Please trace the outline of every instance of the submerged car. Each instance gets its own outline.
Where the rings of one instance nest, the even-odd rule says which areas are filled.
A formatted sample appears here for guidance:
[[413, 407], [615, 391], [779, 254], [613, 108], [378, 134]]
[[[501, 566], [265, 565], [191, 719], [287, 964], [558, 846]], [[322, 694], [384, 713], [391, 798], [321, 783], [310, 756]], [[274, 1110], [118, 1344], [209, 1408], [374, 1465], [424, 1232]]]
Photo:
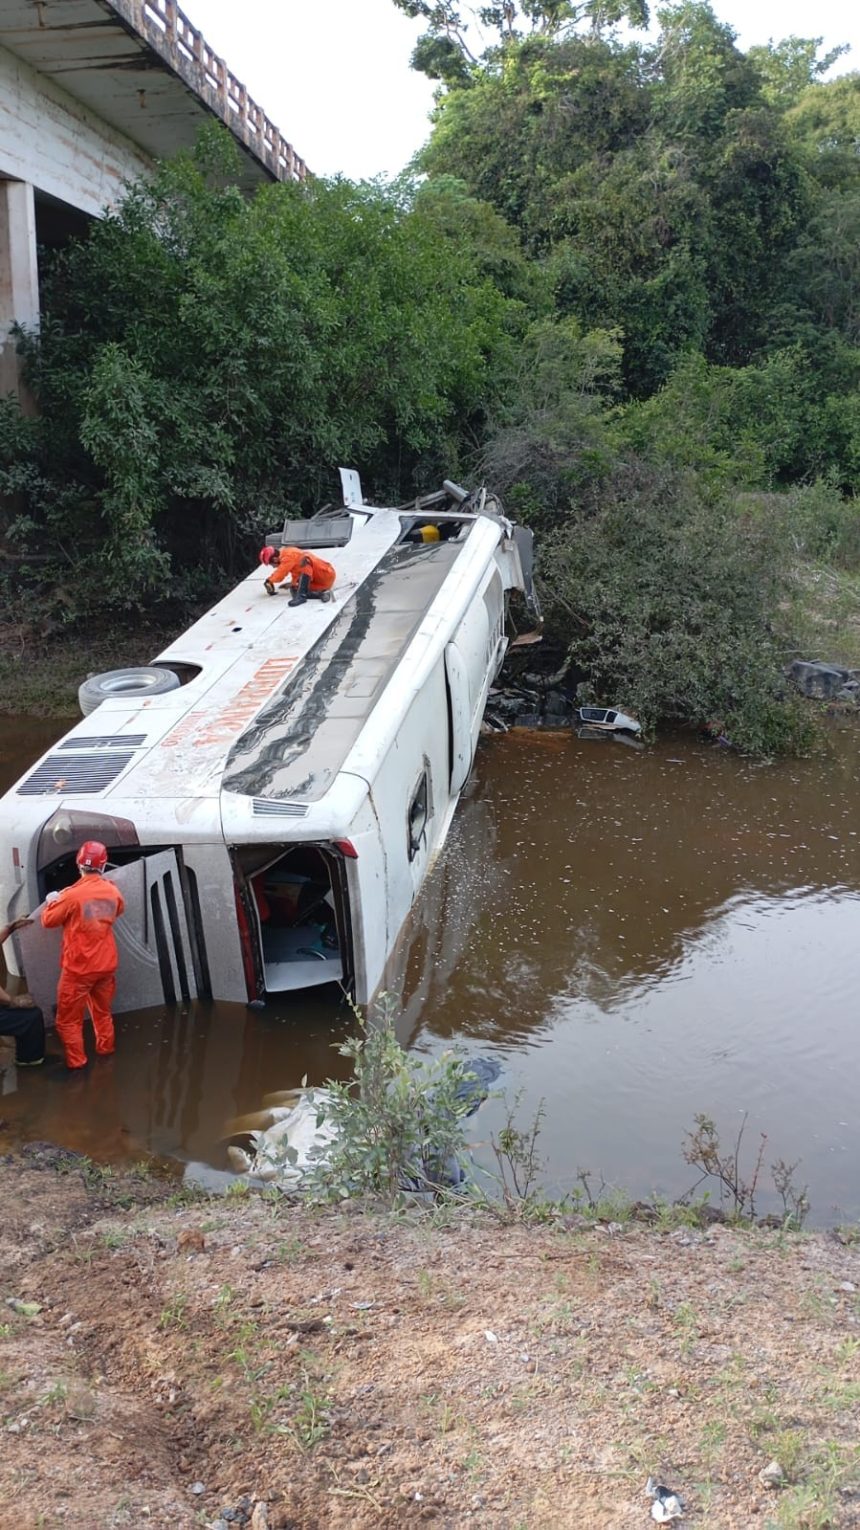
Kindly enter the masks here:
[[581, 706], [576, 710], [575, 717], [581, 725], [607, 732], [628, 732], [635, 735], [641, 735], [641, 724], [635, 719], [616, 709], [591, 706]]

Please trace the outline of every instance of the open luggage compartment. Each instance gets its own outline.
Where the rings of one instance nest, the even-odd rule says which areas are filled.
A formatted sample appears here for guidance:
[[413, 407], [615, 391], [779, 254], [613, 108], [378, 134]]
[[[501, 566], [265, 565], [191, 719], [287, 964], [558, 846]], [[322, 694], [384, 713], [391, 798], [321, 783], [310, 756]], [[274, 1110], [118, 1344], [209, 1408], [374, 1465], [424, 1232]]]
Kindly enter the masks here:
[[[265, 990], [270, 993], [280, 993], [351, 980], [348, 924], [342, 863], [334, 854], [315, 844], [242, 851], [241, 862], [258, 924]], [[268, 858], [258, 864], [262, 853]]]

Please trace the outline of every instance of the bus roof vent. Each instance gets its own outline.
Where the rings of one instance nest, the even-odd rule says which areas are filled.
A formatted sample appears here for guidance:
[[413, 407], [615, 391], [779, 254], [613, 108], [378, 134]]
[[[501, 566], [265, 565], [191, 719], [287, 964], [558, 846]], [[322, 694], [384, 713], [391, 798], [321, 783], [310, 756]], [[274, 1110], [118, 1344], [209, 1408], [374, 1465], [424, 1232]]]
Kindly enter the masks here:
[[146, 735], [121, 735], [105, 736], [80, 736], [66, 740], [59, 744], [59, 749], [65, 751], [80, 751], [92, 749], [129, 748], [134, 749], [144, 744], [146, 740]]
[[68, 796], [98, 793], [106, 789], [121, 773], [134, 757], [133, 752], [116, 750], [108, 753], [54, 754], [45, 759], [17, 789], [17, 795], [59, 795]]
[[253, 812], [255, 816], [278, 816], [298, 818], [306, 816], [309, 809], [307, 804], [275, 799], [253, 798]]

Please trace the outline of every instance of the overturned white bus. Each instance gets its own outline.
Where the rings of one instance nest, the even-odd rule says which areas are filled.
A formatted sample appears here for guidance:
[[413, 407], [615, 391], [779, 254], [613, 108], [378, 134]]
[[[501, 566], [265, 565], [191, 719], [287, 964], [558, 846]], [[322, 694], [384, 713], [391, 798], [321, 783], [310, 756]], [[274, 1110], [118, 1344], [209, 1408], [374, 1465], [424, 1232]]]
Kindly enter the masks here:
[[[486, 490], [469, 493], [453, 484], [395, 510], [364, 506], [356, 475], [343, 471], [345, 506], [287, 525], [269, 541], [316, 550], [336, 567], [334, 600], [296, 606], [263, 593], [264, 569], [257, 569], [142, 671], [88, 683], [84, 700], [95, 707], [0, 799], [0, 921], [33, 911], [50, 892], [75, 880], [75, 852], [87, 838], [105, 842], [127, 905], [116, 932], [121, 951], [116, 1012], [201, 997], [248, 1002], [335, 981], [362, 1003], [371, 998], [434, 855], [442, 844], [472, 764], [488, 691], [505, 655], [508, 592], [519, 589], [537, 618], [531, 586], [531, 533], [511, 525]], [[7, 960], [51, 1017], [60, 941], [36, 924], [15, 936]]]

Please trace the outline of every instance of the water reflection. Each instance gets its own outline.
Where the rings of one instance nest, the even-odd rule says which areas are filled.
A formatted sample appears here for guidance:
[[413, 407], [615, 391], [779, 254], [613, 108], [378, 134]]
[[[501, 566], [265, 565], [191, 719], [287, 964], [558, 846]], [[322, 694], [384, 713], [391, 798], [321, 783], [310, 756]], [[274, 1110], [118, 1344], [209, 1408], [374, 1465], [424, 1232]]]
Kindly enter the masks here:
[[117, 1018], [117, 1053], [111, 1058], [92, 1062], [84, 1075], [67, 1075], [53, 1044], [49, 1061], [42, 1070], [8, 1070], [0, 1078], [0, 1144], [46, 1138], [114, 1164], [151, 1153], [184, 1162], [196, 1158], [224, 1168], [224, 1124], [233, 1117], [260, 1108], [263, 1094], [273, 1089], [298, 1086], [306, 1075], [311, 1084], [347, 1074], [335, 1044], [347, 1034], [351, 1012], [318, 991], [314, 1002], [276, 1007], [261, 1013], [236, 1004], [199, 1004], [142, 1011]]
[[630, 995], [662, 982], [732, 905], [764, 893], [777, 898], [820, 890], [835, 902], [860, 887], [860, 840], [854, 824], [858, 769], [855, 735], [838, 740], [827, 760], [764, 768], [693, 744], [663, 746], [643, 755], [568, 738], [512, 734], [484, 749], [470, 799], [462, 804], [443, 859], [424, 897], [404, 964], [409, 1025], [403, 1035], [468, 1033], [500, 1041], [527, 1041], [548, 1024], [548, 1005], [587, 999], [607, 1014], [624, 1007]]
[[508, 1094], [521, 1090], [523, 1119], [544, 1099], [548, 1110], [542, 1139], [551, 1180], [568, 1186], [582, 1164], [641, 1193], [686, 1189], [680, 1145], [697, 1109], [715, 1115], [729, 1137], [749, 1110], [751, 1141], [764, 1130], [773, 1157], [802, 1158], [820, 1221], [837, 1202], [843, 1214], [860, 1215], [856, 1170], [860, 1134], [852, 1093], [857, 1055], [855, 995], [860, 977], [860, 845], [856, 815], [860, 737], [851, 729], [833, 735], [832, 748], [820, 759], [763, 767], [677, 738], [642, 755], [567, 738], [511, 735], [482, 750], [477, 779], [426, 893], [404, 961], [404, 1042], [426, 1050], [457, 1040], [493, 1046], [505, 1059]]

